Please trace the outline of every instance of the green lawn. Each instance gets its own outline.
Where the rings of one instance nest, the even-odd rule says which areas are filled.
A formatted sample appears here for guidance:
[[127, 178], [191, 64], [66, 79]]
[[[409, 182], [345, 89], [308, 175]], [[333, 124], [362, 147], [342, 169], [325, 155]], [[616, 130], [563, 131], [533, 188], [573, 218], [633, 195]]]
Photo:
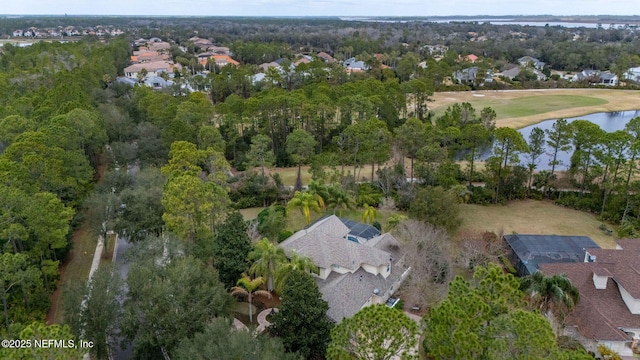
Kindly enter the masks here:
[[521, 117], [545, 113], [570, 108], [601, 105], [606, 104], [606, 100], [588, 96], [574, 95], [540, 95], [536, 96], [523, 97], [506, 102], [497, 102], [493, 104], [487, 105], [493, 108], [499, 116], [506, 118], [513, 117]]
[[[590, 96], [576, 95], [537, 95], [515, 98], [501, 98], [482, 96], [477, 96], [472, 98], [468, 101], [478, 112], [485, 107], [491, 107], [496, 113], [498, 119], [515, 118], [541, 114], [566, 109], [607, 104], [607, 100]], [[443, 108], [436, 109], [436, 116], [441, 115], [447, 109]]]

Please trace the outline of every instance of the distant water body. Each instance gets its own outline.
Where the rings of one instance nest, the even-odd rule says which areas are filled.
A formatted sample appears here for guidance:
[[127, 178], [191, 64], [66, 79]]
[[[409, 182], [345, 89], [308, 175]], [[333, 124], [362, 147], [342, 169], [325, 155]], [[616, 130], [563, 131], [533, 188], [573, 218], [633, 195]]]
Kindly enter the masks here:
[[[577, 28], [581, 27], [590, 28], [597, 28], [599, 24], [597, 23], [573, 22], [556, 22], [534, 21], [515, 21], [512, 19], [499, 19], [489, 18], [473, 19], [469, 18], [465, 19], [445, 19], [431, 20], [423, 19], [401, 18], [375, 18], [353, 17], [342, 17], [339, 19], [346, 21], [378, 22], [389, 23], [425, 22], [444, 23], [470, 22], [485, 23], [489, 23], [495, 25], [510, 25], [533, 26], [545, 27], [546, 25], [551, 26], [559, 26], [569, 28]], [[628, 24], [618, 23], [609, 24], [602, 23], [600, 24], [604, 29], [623, 27]]]
[[[568, 123], [581, 119], [589, 121], [598, 125], [603, 130], [607, 132], [613, 132], [619, 130], [624, 130], [626, 124], [633, 118], [640, 116], [640, 110], [633, 110], [631, 111], [607, 112], [596, 113], [588, 115], [571, 118], [566, 118]], [[536, 124], [525, 127], [518, 130], [528, 142], [532, 129], [538, 127], [543, 130], [550, 130], [558, 119], [549, 119]], [[552, 158], [552, 151], [548, 147], [545, 152], [540, 158], [540, 162], [537, 167], [538, 170], [550, 170], [551, 166], [548, 165]], [[561, 161], [561, 165], [555, 167], [559, 170], [567, 170], [570, 163], [570, 159], [573, 149], [568, 152], [558, 152], [557, 160]], [[480, 156], [480, 160], [486, 160], [491, 154], [491, 149], [485, 149]], [[527, 160], [526, 155], [520, 155], [520, 163], [525, 164]], [[545, 134], [545, 141], [547, 139]]]

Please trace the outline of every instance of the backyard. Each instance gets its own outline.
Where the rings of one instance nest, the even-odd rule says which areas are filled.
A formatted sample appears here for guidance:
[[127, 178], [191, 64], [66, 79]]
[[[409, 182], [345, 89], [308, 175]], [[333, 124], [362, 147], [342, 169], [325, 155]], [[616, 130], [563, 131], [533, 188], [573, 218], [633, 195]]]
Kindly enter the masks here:
[[[462, 230], [469, 229], [507, 234], [515, 233], [528, 234], [582, 235], [590, 237], [603, 248], [615, 248], [615, 237], [607, 234], [599, 228], [603, 222], [598, 220], [594, 214], [571, 209], [558, 206], [549, 201], [524, 200], [511, 202], [506, 205], [491, 205], [487, 206], [466, 204], [461, 207]], [[614, 226], [606, 224], [607, 228], [615, 230]]]

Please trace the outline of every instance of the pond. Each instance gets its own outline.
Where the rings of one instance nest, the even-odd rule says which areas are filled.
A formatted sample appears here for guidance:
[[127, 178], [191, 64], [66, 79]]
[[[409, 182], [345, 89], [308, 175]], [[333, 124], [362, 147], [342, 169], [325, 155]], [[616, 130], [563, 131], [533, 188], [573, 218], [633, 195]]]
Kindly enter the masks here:
[[[565, 118], [569, 123], [579, 119], [583, 120], [587, 120], [598, 125], [602, 129], [607, 132], [612, 132], [624, 129], [626, 124], [633, 118], [640, 116], [640, 110], [634, 110], [630, 111], [608, 112], [597, 113], [573, 118]], [[532, 131], [536, 127], [545, 130], [551, 129], [557, 119], [551, 119], [532, 125], [531, 125], [518, 130], [523, 136], [527, 142]], [[559, 152], [557, 158], [562, 164], [556, 166], [556, 170], [567, 170], [570, 164], [570, 159], [573, 149], [568, 152]], [[549, 162], [551, 161], [553, 155], [550, 148], [542, 156], [536, 170], [550, 170]], [[486, 149], [479, 158], [485, 161], [491, 154], [491, 149]], [[520, 161], [523, 166], [527, 160], [526, 155], [520, 155]]]

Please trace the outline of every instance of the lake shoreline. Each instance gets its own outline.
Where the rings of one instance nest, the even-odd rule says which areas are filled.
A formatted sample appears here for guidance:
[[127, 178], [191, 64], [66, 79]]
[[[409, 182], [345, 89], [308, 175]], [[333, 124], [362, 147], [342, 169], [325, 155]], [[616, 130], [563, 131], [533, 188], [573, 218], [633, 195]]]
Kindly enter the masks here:
[[594, 89], [537, 89], [515, 90], [484, 90], [474, 91], [440, 92], [434, 93], [432, 97], [434, 101], [428, 107], [437, 114], [455, 103], [470, 102], [478, 112], [486, 106], [490, 106], [489, 102], [493, 100], [508, 101], [519, 98], [540, 95], [570, 95], [589, 96], [605, 100], [608, 102], [600, 105], [577, 107], [572, 107], [564, 109], [525, 116], [501, 118], [499, 112], [496, 121], [496, 127], [508, 127], [519, 129], [551, 119], [578, 117], [603, 112], [634, 111], [640, 109], [640, 90], [606, 89], [598, 88]]

